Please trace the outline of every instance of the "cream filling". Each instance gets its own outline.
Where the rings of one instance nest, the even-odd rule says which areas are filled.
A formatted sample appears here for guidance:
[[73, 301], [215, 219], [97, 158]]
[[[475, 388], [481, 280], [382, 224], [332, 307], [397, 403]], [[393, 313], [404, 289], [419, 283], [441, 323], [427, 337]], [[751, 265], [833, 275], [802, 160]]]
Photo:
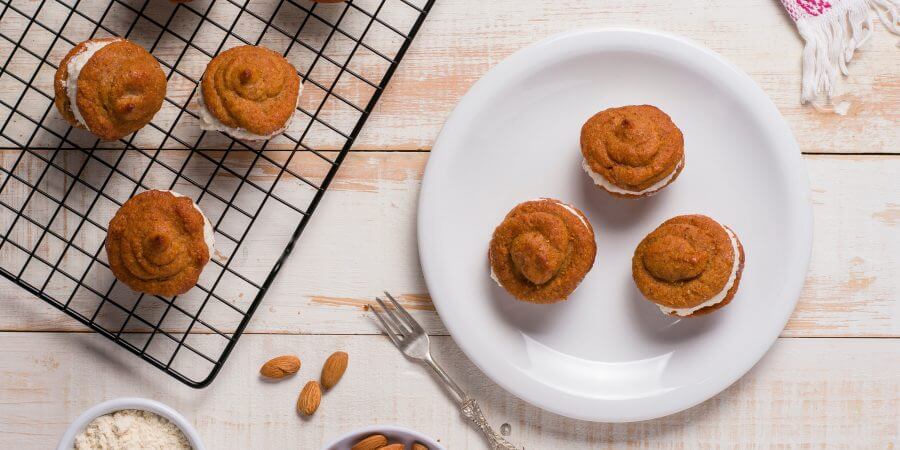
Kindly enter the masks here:
[[90, 131], [77, 105], [77, 84], [80, 73], [84, 67], [97, 51], [110, 44], [119, 41], [119, 39], [104, 41], [86, 41], [84, 49], [69, 59], [66, 67], [67, 73], [65, 88], [70, 101], [70, 108], [77, 122]]
[[[584, 216], [581, 214], [573, 207], [557, 200], [544, 198], [536, 198], [538, 199], [528, 200], [531, 201], [550, 200], [562, 206], [575, 216], [576, 216], [587, 228], [588, 224]], [[496, 274], [491, 264], [490, 277], [499, 285], [497, 286], [503, 287]]]
[[[263, 140], [267, 140], [283, 133], [289, 127], [292, 120], [297, 111], [295, 106], [294, 111], [282, 128], [268, 135], [258, 135], [241, 128], [237, 128], [231, 127], [223, 123], [211, 113], [205, 105], [202, 89], [198, 89], [198, 94], [199, 114], [201, 123], [200, 126], [202, 130], [219, 131], [237, 139], [254, 141]], [[303, 88], [302, 83], [299, 87], [297, 97], [297, 105], [298, 107]]]
[[575, 208], [569, 205], [559, 201], [552, 199], [542, 198], [538, 198], [530, 201], [549, 200], [554, 202], [568, 210], [571, 214], [575, 216], [581, 221], [583, 225], [588, 226], [588, 224], [584, 216], [578, 212]]
[[502, 283], [501, 283], [496, 274], [496, 273], [491, 265], [490, 275], [491, 279], [495, 281], [498, 286], [503, 287]]
[[[208, 252], [211, 259], [215, 241], [214, 236], [214, 231], [211, 223], [196, 203], [192, 201], [192, 205], [196, 211], [200, 214], [204, 222], [204, 241], [208, 248]], [[176, 197], [188, 197], [186, 196], [171, 190], [164, 190], [161, 192], [167, 192]]]
[[727, 233], [731, 242], [734, 254], [734, 261], [731, 274], [722, 290], [708, 300], [700, 304], [690, 308], [669, 308], [658, 304], [659, 309], [664, 313], [668, 314], [672, 314], [683, 317], [688, 316], [701, 309], [718, 304], [724, 300], [736, 281], [737, 276], [740, 264], [740, 256], [738, 242], [737, 238], [731, 230], [723, 226]]
[[592, 178], [596, 185], [600, 186], [611, 192], [632, 195], [637, 195], [652, 194], [666, 186], [675, 176], [684, 165], [684, 157], [678, 163], [673, 171], [667, 176], [646, 189], [639, 191], [632, 191], [624, 189], [613, 184], [600, 174], [594, 171], [590, 166], [586, 160], [582, 161], [583, 170]]

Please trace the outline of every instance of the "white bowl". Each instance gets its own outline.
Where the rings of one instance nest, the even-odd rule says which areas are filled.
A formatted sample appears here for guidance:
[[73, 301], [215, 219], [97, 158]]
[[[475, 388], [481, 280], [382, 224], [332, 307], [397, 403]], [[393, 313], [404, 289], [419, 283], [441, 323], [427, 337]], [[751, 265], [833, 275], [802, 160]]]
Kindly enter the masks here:
[[348, 450], [356, 443], [360, 440], [372, 434], [382, 434], [388, 438], [389, 443], [403, 443], [408, 449], [416, 442], [426, 445], [431, 450], [446, 450], [443, 446], [431, 438], [420, 433], [403, 427], [387, 425], [375, 425], [355, 430], [344, 435], [328, 444], [323, 447], [322, 450]]
[[179, 413], [170, 407], [154, 400], [142, 398], [119, 398], [103, 402], [88, 409], [73, 421], [63, 436], [56, 450], [71, 450], [74, 446], [75, 438], [91, 421], [100, 416], [120, 410], [131, 409], [143, 410], [155, 413], [169, 420], [179, 428], [188, 440], [193, 450], [206, 450], [199, 435], [190, 423]]

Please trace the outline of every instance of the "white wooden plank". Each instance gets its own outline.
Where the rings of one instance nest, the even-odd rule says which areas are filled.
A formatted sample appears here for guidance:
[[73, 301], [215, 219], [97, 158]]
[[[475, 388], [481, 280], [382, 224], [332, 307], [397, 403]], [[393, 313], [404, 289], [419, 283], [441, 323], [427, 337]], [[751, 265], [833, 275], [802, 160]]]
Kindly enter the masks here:
[[[251, 322], [250, 333], [374, 333], [378, 331], [365, 317], [364, 305], [384, 289], [389, 289], [402, 299], [434, 334], [447, 334], [429, 301], [417, 258], [415, 216], [418, 187], [427, 158], [425, 153], [394, 152], [390, 153], [351, 153], [312, 221]], [[895, 239], [900, 218], [900, 188], [894, 178], [900, 167], [900, 157], [876, 156], [807, 156], [815, 218], [814, 249], [807, 284], [797, 309], [782, 336], [900, 336], [900, 314], [897, 294], [900, 290], [900, 240]], [[0, 303], [0, 330], [85, 330], [82, 326], [4, 280], [0, 286], [6, 300]], [[263, 252], [280, 253], [279, 243], [271, 241], [269, 234], [285, 235], [282, 225], [273, 222], [270, 233], [259, 233], [251, 245]], [[233, 328], [234, 315], [225, 308], [208, 308], [202, 317], [226, 329]], [[169, 315], [164, 323], [167, 329], [183, 329], [187, 321]], [[304, 176], [318, 177], [317, 167], [297, 166]], [[237, 290], [229, 298], [245, 306], [249, 299]], [[259, 170], [256, 180], [261, 183], [275, 175]], [[148, 317], [157, 317], [162, 308], [149, 305]]]
[[[356, 145], [360, 149], [429, 149], [449, 112], [471, 85], [489, 69], [514, 51], [553, 34], [586, 27], [627, 26], [656, 29], [688, 37], [716, 51], [750, 75], [767, 92], [790, 123], [804, 152], [896, 152], [900, 131], [896, 124], [900, 118], [900, 59], [896, 55], [896, 39], [876, 21], [872, 38], [857, 52], [850, 66], [851, 76], [840, 84], [846, 99], [853, 104], [845, 118], [799, 105], [801, 40], [789, 18], [776, 1], [756, 0], [742, 2], [695, 0], [675, 2], [657, 0], [593, 2], [589, 0], [561, 0], [550, 3], [507, 0], [474, 3], [467, 0], [441, 0], [436, 5], [392, 81]], [[383, 61], [363, 52], [353, 69], [369, 77], [383, 70]], [[191, 76], [200, 77], [207, 58], [191, 50], [180, 67]], [[356, 115], [327, 104], [322, 116], [339, 124], [352, 124]], [[156, 52], [163, 60], [174, 61], [182, 46], [174, 39], [164, 39]], [[169, 85], [169, 98], [184, 100], [193, 85], [178, 76]], [[34, 61], [27, 56], [18, 55], [11, 60], [10, 71], [23, 77], [33, 69]], [[0, 96], [14, 103], [24, 86], [10, 80], [0, 80]], [[364, 97], [372, 93], [359, 82], [338, 85], [342, 95]], [[366, 40], [377, 48], [392, 46], [396, 37], [388, 33], [375, 33]], [[198, 46], [215, 49], [220, 38], [217, 33], [200, 33]], [[326, 30], [322, 26], [301, 35], [301, 39], [320, 45]], [[325, 84], [338, 72], [324, 63], [313, 75]], [[338, 143], [322, 129], [310, 141], [327, 147]], [[10, 13], [3, 24], [15, 35], [25, 26]], [[287, 39], [275, 33], [263, 42], [278, 49], [284, 47]], [[322, 98], [310, 87], [302, 103], [312, 107]], [[39, 75], [36, 85], [48, 92], [52, 73]], [[328, 48], [344, 55], [352, 42], [345, 39]], [[297, 54], [294, 62], [304, 68], [310, 63], [313, 54]], [[69, 36], [77, 36], [82, 30], [87, 22], [74, 21]], [[158, 120], [163, 125], [174, 116], [174, 108], [168, 108]], [[11, 43], [0, 42], [0, 58], [11, 53]], [[64, 46], [50, 53], [52, 59], [60, 59], [68, 48]], [[285, 13], [277, 24], [290, 27], [292, 15]], [[151, 145], [157, 137], [150, 135], [136, 142]], [[143, 40], [148, 46], [156, 36], [150, 29]], [[400, 11], [391, 11], [391, 18], [407, 19]], [[228, 22], [232, 17], [212, 14], [217, 21]], [[360, 25], [349, 18], [348, 28]], [[37, 108], [43, 99], [27, 106]], [[318, 9], [328, 17], [328, 8]], [[270, 2], [259, 2], [263, 10]]]
[[675, 2], [649, 0], [592, 2], [588, 0], [568, 0], [550, 3], [507, 1], [474, 3], [464, 0], [452, 0], [438, 3], [369, 123], [358, 148], [429, 148], [448, 114], [468, 88], [489, 69], [511, 53], [529, 44], [557, 33], [589, 27], [636, 27], [660, 30], [685, 36], [709, 47], [749, 74], [771, 98], [790, 124], [804, 152], [895, 152], [900, 132], [896, 125], [900, 108], [900, 58], [896, 57], [896, 38], [877, 23], [873, 35], [850, 65], [851, 76], [843, 81], [841, 88], [852, 105], [845, 118], [799, 105], [801, 40], [787, 15], [777, 2], [762, 0], [742, 2], [692, 0]]
[[[142, 396], [157, 399], [179, 410], [198, 428], [208, 448], [294, 448], [315, 449], [328, 440], [356, 428], [379, 423], [407, 426], [435, 437], [450, 449], [486, 449], [480, 437], [463, 421], [426, 369], [404, 359], [383, 336], [245, 336], [211, 388], [193, 391], [95, 335], [43, 333], [1, 333], [0, 338], [0, 448], [51, 449], [68, 424], [85, 409], [101, 401], [122, 396]], [[727, 391], [692, 409], [662, 419], [632, 424], [598, 424], [572, 420], [542, 411], [517, 399], [490, 381], [465, 358], [449, 337], [435, 338], [436, 357], [467, 392], [479, 400], [493, 426], [511, 424], [511, 441], [527, 449], [576, 448], [630, 448], [653, 449], [736, 447], [887, 448], [897, 445], [900, 408], [900, 339], [781, 339], [757, 367]], [[350, 364], [344, 379], [324, 397], [319, 410], [311, 420], [300, 419], [294, 410], [297, 394], [306, 380], [317, 377], [325, 356], [339, 348], [349, 352]], [[258, 380], [257, 367], [272, 355], [295, 352], [304, 364], [296, 377], [274, 384]]]

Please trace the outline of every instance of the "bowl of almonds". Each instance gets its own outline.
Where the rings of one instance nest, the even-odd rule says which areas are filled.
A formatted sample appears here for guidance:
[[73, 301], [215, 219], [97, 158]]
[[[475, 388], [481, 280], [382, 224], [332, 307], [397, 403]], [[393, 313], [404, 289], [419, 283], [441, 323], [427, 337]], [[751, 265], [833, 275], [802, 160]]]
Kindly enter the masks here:
[[324, 446], [322, 450], [445, 450], [445, 448], [434, 440], [418, 432], [403, 427], [386, 425], [377, 425], [356, 430], [345, 435]]

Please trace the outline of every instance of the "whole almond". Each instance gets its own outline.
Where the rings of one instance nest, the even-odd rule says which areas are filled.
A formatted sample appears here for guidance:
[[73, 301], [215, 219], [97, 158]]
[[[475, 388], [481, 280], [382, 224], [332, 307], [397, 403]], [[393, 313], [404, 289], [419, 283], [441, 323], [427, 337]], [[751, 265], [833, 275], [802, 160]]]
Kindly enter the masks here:
[[376, 450], [386, 446], [388, 442], [386, 437], [382, 435], [378, 434], [373, 434], [361, 440], [352, 446], [350, 450]]
[[301, 368], [301, 362], [298, 357], [291, 355], [285, 355], [283, 356], [279, 356], [269, 360], [260, 368], [260, 374], [266, 377], [277, 379], [279, 379], [295, 373]]
[[429, 450], [428, 447], [420, 443], [417, 442], [413, 444], [412, 449], [413, 450]]
[[321, 399], [321, 390], [318, 382], [314, 380], [310, 380], [304, 387], [301, 392], [297, 402], [297, 408], [300, 413], [309, 416], [315, 413], [315, 412], [319, 406]]
[[405, 450], [405, 445], [400, 443], [394, 443], [396, 444], [391, 444], [386, 446], [380, 447], [380, 449], [378, 450]]
[[329, 389], [336, 385], [346, 371], [348, 364], [348, 353], [340, 351], [334, 353], [328, 357], [322, 369], [321, 378], [322, 385], [325, 389]]

